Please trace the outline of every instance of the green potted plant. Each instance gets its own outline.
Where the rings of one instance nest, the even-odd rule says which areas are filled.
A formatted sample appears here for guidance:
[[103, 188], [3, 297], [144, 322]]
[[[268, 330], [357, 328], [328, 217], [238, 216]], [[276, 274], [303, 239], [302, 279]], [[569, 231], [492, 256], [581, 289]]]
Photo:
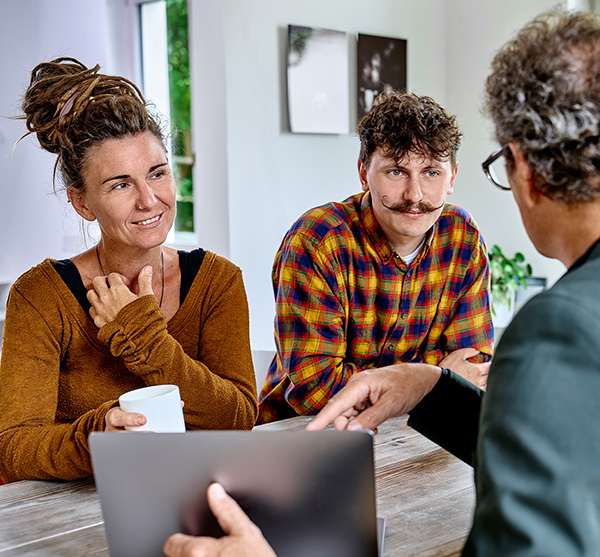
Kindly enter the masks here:
[[508, 312], [508, 321], [510, 321], [514, 308], [514, 301], [516, 292], [519, 286], [526, 289], [527, 285], [526, 279], [532, 275], [532, 268], [530, 264], [525, 262], [525, 259], [522, 253], [518, 252], [511, 258], [507, 257], [498, 245], [493, 245], [489, 253], [490, 268], [491, 276], [491, 294], [492, 298], [491, 303], [492, 315], [497, 316], [501, 311]]

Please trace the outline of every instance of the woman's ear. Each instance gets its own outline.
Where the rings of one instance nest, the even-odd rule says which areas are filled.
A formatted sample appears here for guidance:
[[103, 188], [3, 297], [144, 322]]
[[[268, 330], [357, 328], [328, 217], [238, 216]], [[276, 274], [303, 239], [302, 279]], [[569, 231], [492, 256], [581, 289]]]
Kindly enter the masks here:
[[90, 222], [97, 220], [94, 214], [87, 204], [87, 200], [84, 192], [79, 189], [70, 186], [67, 190], [67, 194], [69, 202], [70, 202], [75, 210], [81, 217]]

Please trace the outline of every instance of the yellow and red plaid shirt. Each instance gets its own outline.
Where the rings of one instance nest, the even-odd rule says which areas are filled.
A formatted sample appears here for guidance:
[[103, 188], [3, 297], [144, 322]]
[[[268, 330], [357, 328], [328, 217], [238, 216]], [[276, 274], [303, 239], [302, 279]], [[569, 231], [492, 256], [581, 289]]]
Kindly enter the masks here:
[[489, 303], [489, 266], [485, 245], [475, 222], [467, 212], [448, 203], [429, 233], [425, 244], [416, 258], [409, 266], [393, 251], [373, 213], [369, 192], [355, 195], [340, 203], [331, 203], [308, 211], [288, 231], [276, 256], [272, 274], [276, 303], [275, 337], [277, 353], [270, 367], [260, 398], [258, 424], [301, 414], [317, 413], [332, 395], [344, 386], [351, 375], [364, 369], [375, 368], [401, 362], [421, 362], [438, 364], [450, 351], [473, 346], [487, 359], [492, 355], [494, 336]]

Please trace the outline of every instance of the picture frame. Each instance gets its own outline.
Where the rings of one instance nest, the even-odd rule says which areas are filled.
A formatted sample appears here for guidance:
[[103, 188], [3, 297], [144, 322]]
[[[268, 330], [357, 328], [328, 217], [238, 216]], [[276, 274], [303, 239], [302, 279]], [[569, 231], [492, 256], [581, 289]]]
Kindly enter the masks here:
[[289, 124], [291, 133], [342, 134], [349, 134], [349, 81], [348, 38], [345, 32], [294, 25], [288, 25], [287, 92]]
[[407, 40], [403, 39], [362, 34], [358, 34], [357, 39], [357, 115], [359, 120], [369, 111], [376, 96], [386, 89], [407, 90]]

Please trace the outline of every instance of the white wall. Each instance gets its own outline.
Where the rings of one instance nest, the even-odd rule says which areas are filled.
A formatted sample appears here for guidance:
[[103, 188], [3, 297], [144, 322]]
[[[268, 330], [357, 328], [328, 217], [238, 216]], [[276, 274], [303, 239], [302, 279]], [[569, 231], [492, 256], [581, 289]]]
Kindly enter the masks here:
[[535, 276], [546, 276], [552, 284], [564, 271], [564, 267], [556, 260], [546, 259], [537, 252], [527, 237], [511, 193], [494, 188], [485, 177], [480, 165], [498, 145], [493, 135], [493, 128], [490, 121], [481, 114], [485, 82], [493, 55], [508, 40], [528, 21], [540, 13], [556, 5], [556, 0], [504, 0], [500, 2], [477, 2], [473, 0], [452, 0], [452, 8], [447, 11], [447, 24], [449, 31], [446, 44], [447, 66], [447, 108], [456, 114], [465, 136], [459, 154], [459, 172], [455, 192], [450, 200], [465, 207], [473, 214], [481, 228], [488, 247], [498, 243], [509, 257], [520, 250], [532, 264]]
[[20, 274], [46, 257], [67, 257], [80, 247], [79, 221], [73, 217], [71, 209], [64, 201], [64, 195], [56, 196], [52, 193], [52, 173], [55, 157], [43, 152], [33, 137], [26, 138], [12, 151], [13, 144], [26, 131], [24, 122], [4, 118], [19, 114], [22, 96], [28, 84], [31, 70], [39, 63], [60, 56], [74, 56], [87, 64], [104, 63], [106, 57], [105, 46], [106, 28], [104, 3], [97, 0], [61, 0], [55, 3], [44, 0], [21, 0], [14, 2], [2, 2], [0, 6], [0, 19], [3, 23], [0, 39], [0, 154], [0, 256], [8, 265], [13, 276]]
[[192, 137], [195, 160], [193, 171], [195, 204], [194, 209], [195, 230], [202, 246], [226, 257], [230, 257], [230, 225], [228, 173], [227, 128], [228, 117], [226, 87], [225, 36], [224, 3], [220, 0], [204, 0], [190, 2], [190, 70], [192, 86], [191, 108], [192, 112]]

